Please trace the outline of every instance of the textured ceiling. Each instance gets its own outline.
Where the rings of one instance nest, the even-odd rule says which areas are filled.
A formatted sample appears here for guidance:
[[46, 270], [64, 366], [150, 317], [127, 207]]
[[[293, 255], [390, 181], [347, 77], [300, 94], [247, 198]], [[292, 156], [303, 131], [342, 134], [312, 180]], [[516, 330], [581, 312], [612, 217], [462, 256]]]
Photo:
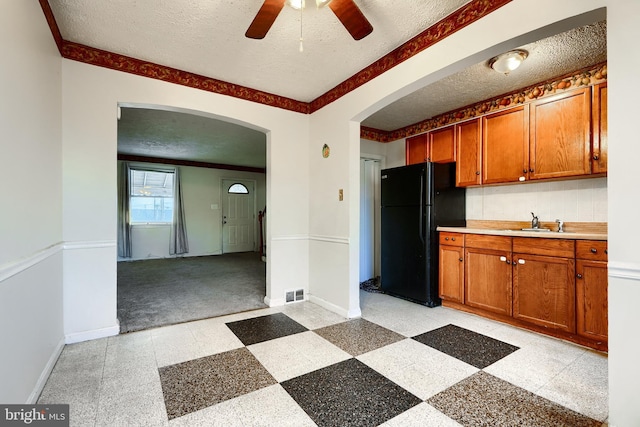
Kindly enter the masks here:
[[415, 92], [391, 104], [364, 120], [361, 125], [382, 130], [391, 131], [465, 106], [539, 83], [607, 60], [606, 39], [606, 20], [595, 23], [577, 28], [519, 47], [529, 52], [529, 56], [518, 69], [507, 75], [500, 74], [489, 68], [486, 60], [438, 81]]
[[50, 5], [64, 39], [70, 41], [191, 72], [306, 102], [310, 102], [468, 2], [464, 0], [417, 1], [355, 0], [357, 4], [374, 28], [373, 32], [362, 40], [355, 42], [329, 8], [306, 7], [302, 15], [303, 53], [299, 52], [300, 26], [301, 13], [290, 7], [284, 7], [266, 37], [261, 40], [247, 39], [244, 34], [264, 0], [175, 0], [171, 1], [145, 0], [113, 0], [105, 1], [83, 0], [49, 0]]
[[121, 116], [118, 122], [118, 153], [129, 155], [184, 160], [196, 160], [202, 162], [261, 168], [265, 168], [266, 158], [266, 134], [238, 125], [197, 115], [170, 111], [138, 108], [121, 108]]
[[[118, 0], [102, 1], [80, 0], [50, 0], [49, 4], [64, 40], [70, 41], [305, 102], [312, 101], [462, 6], [470, 0], [413, 1], [354, 0], [375, 29], [370, 35], [359, 41], [354, 41], [329, 8], [308, 7], [302, 14], [303, 53], [299, 51], [301, 13], [285, 6], [264, 40], [247, 39], [244, 34], [264, 0], [178, 0], [168, 1], [146, 0]], [[370, 116], [361, 123], [365, 126], [390, 132], [437, 115], [583, 68], [606, 60], [606, 23], [602, 21], [549, 37], [550, 33], [544, 34], [543, 40], [521, 46], [531, 53], [521, 68], [504, 77], [485, 66], [488, 59], [404, 97]], [[128, 154], [204, 161], [254, 167], [265, 167], [265, 135], [243, 127], [208, 118], [180, 113], [139, 109], [123, 109], [119, 130], [119, 152]], [[597, 19], [604, 19], [603, 11]]]

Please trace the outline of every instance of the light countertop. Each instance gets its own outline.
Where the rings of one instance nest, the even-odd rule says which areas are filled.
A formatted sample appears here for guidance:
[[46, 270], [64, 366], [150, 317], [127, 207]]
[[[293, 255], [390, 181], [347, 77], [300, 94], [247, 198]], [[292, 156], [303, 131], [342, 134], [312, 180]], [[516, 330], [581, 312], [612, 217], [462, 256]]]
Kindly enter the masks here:
[[528, 231], [505, 229], [471, 228], [469, 227], [438, 227], [436, 231], [474, 234], [497, 235], [501, 236], [520, 237], [548, 238], [563, 239], [586, 240], [608, 240], [607, 234], [603, 233], [583, 232], [576, 232], [572, 231], [568, 232], [560, 233], [553, 230], [548, 232], [540, 231]]

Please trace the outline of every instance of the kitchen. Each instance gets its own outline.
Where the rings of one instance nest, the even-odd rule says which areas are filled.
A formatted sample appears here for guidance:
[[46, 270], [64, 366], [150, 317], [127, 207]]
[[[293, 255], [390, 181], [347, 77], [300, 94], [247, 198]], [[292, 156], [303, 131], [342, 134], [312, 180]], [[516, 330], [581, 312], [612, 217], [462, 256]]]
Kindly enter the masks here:
[[[512, 80], [534, 57], [553, 50], [553, 56], [566, 55], [561, 62], [574, 68], [535, 81], [529, 80], [519, 87], [497, 92], [497, 96], [472, 99], [471, 82], [483, 81], [477, 76], [501, 77], [484, 61], [457, 76], [451, 76], [421, 92], [423, 111], [434, 111], [433, 103], [442, 99], [448, 109], [425, 120], [384, 132], [363, 123], [361, 157], [384, 159], [383, 169], [427, 161], [456, 163], [456, 187], [466, 188], [466, 229], [440, 228], [440, 249], [432, 249], [436, 260], [440, 254], [439, 296], [444, 305], [572, 341], [603, 351], [607, 350], [607, 247], [607, 186], [606, 22], [601, 20], [524, 46], [524, 66], [505, 77]], [[467, 94], [461, 108], [454, 108], [445, 93], [454, 93], [454, 87]], [[533, 227], [532, 217], [539, 219], [539, 227]], [[374, 146], [368, 139], [387, 143]], [[560, 220], [565, 234], [557, 233]]]

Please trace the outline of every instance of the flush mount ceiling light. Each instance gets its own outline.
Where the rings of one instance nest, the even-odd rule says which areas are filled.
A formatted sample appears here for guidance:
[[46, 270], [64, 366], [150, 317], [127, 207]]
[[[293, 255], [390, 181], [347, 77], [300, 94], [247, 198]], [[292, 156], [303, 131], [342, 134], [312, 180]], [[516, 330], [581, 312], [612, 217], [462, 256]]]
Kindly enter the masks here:
[[494, 57], [489, 60], [488, 64], [491, 68], [500, 73], [507, 75], [512, 71], [519, 67], [523, 61], [527, 58], [528, 52], [524, 50], [519, 49], [513, 50]]
[[[286, 0], [286, 4], [297, 10], [298, 10], [305, 7], [305, 0]], [[315, 0], [316, 5], [319, 9], [320, 8], [328, 4], [331, 0]]]

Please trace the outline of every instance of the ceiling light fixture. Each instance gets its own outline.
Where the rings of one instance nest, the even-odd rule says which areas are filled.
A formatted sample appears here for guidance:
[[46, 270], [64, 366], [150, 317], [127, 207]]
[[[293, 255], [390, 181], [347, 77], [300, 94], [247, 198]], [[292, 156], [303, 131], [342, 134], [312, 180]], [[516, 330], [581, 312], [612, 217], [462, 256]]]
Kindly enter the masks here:
[[[291, 7], [297, 10], [303, 9], [305, 6], [305, 0], [287, 0], [287, 4]], [[316, 5], [319, 9], [320, 8], [328, 4], [331, 0], [315, 0]]]
[[518, 68], [527, 57], [528, 56], [528, 52], [524, 50], [519, 49], [513, 50], [494, 57], [489, 60], [488, 64], [491, 68], [500, 73], [507, 75], [512, 71]]
[[[294, 9], [300, 11], [300, 28], [299, 51], [303, 53], [303, 46], [302, 23], [302, 12], [305, 7], [305, 0], [287, 0], [285, 3]], [[315, 0], [317, 8], [321, 8], [331, 2], [331, 0]]]

